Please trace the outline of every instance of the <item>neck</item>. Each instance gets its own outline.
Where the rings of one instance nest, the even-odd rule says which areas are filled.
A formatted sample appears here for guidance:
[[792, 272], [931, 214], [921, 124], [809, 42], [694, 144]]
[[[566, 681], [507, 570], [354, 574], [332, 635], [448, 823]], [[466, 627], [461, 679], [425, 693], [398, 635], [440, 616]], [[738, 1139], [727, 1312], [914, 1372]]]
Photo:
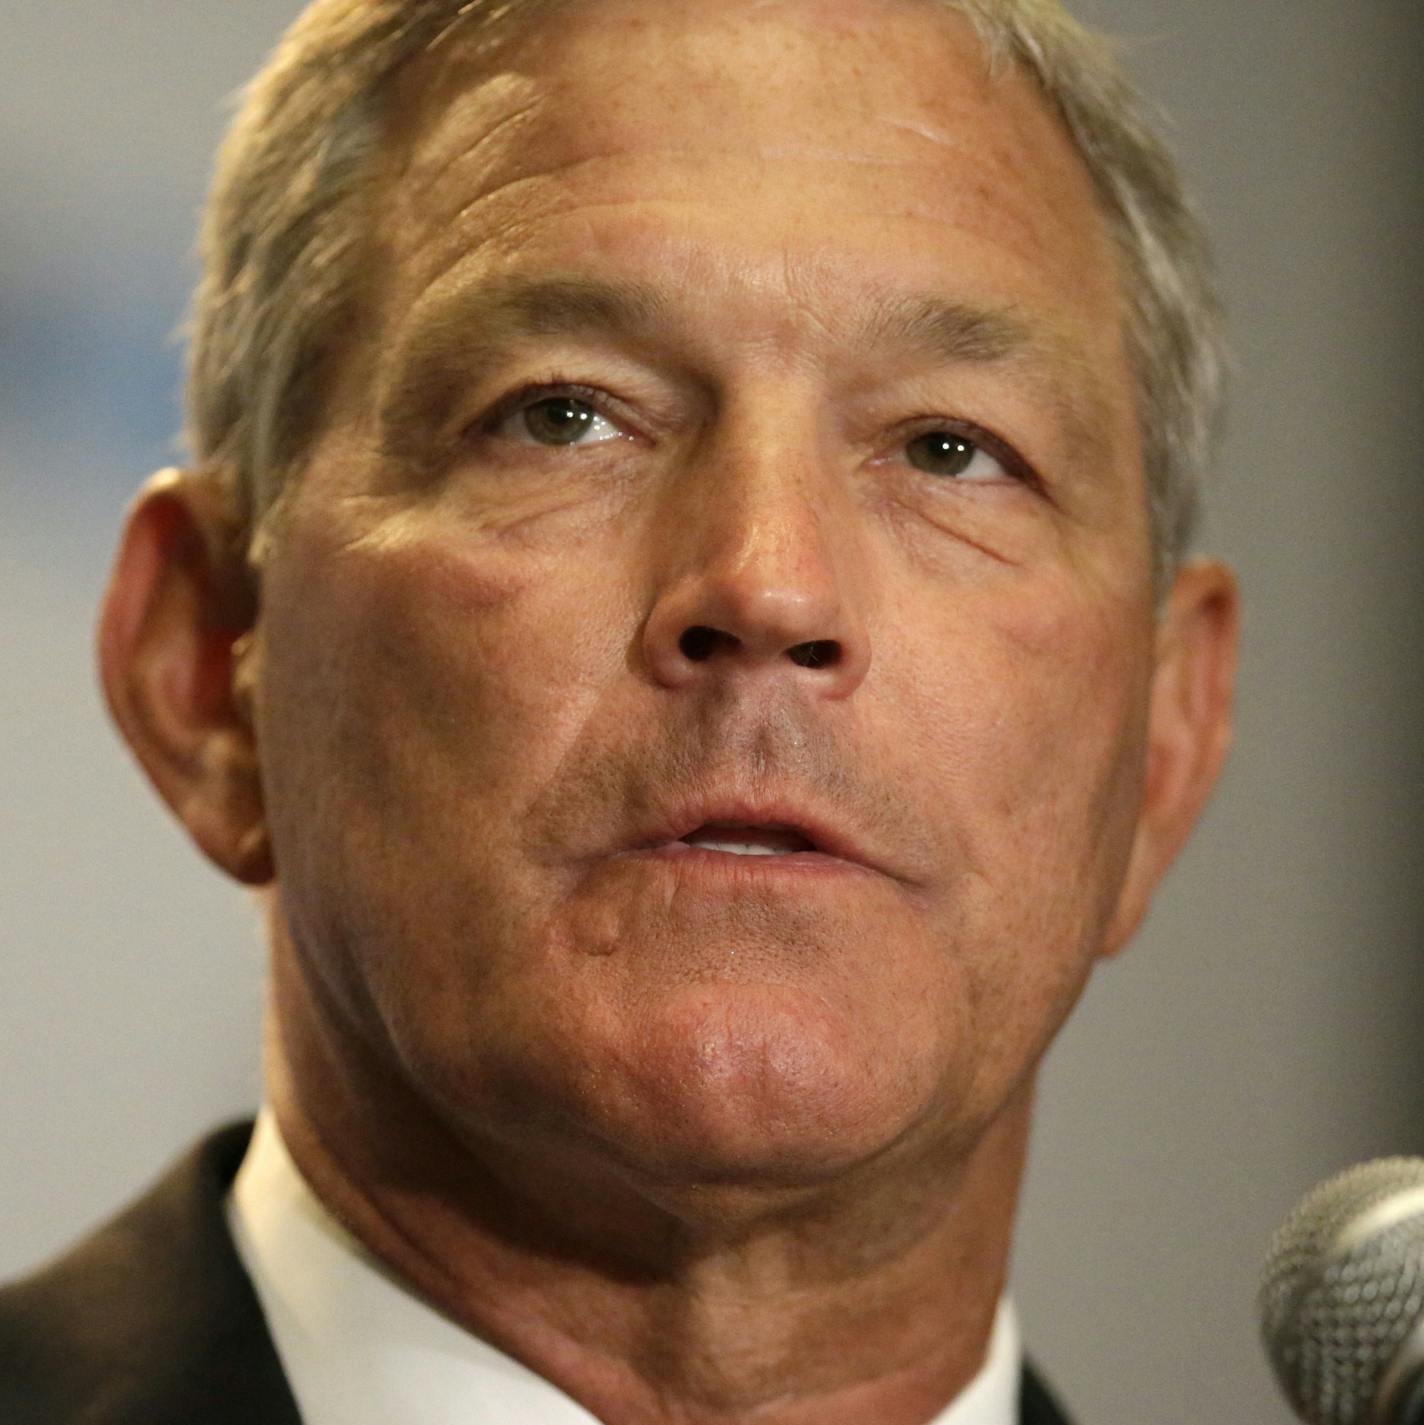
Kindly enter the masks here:
[[916, 1155], [893, 1148], [842, 1182], [801, 1187], [642, 1180], [625, 1165], [600, 1162], [595, 1154], [475, 1134], [432, 1109], [355, 1034], [340, 1032], [336, 1006], [321, 1006], [289, 958], [276, 957], [267, 1070], [269, 1092], [288, 1150], [319, 1198], [390, 1269], [436, 1307], [545, 1376], [602, 1419], [622, 1425], [709, 1425], [754, 1419], [760, 1425], [847, 1425], [873, 1418], [882, 1425], [921, 1425], [958, 1394], [982, 1365], [1004, 1281], [1029, 1116], [1027, 1085], [972, 1144]]

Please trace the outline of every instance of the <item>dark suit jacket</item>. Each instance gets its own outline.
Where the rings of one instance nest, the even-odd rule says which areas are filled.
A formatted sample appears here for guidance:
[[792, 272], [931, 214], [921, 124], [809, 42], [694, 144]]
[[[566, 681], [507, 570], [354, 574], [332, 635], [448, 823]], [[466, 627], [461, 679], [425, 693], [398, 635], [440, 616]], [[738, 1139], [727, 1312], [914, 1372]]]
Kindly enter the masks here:
[[[5, 1425], [302, 1425], [257, 1302], [227, 1229], [222, 1203], [247, 1146], [250, 1123], [226, 1128], [200, 1144], [142, 1199], [54, 1264], [0, 1291], [0, 1421]], [[1020, 1425], [1067, 1425], [1044, 1388], [1029, 1371], [1024, 1379]]]

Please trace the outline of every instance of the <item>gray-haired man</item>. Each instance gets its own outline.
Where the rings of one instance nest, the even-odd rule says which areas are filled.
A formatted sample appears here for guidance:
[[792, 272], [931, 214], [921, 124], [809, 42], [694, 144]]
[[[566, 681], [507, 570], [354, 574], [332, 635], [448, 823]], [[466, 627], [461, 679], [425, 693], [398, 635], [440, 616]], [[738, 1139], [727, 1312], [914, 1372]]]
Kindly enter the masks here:
[[131, 512], [101, 622], [101, 666], [117, 724], [202, 851], [263, 896], [271, 938], [268, 1101], [257, 1127], [216, 1137], [150, 1198], [55, 1267], [0, 1297], [4, 1419], [52, 1422], [538, 1422], [993, 1425], [1058, 1418], [1022, 1365], [1004, 1283], [1037, 1063], [1094, 965], [1128, 939], [1216, 776], [1226, 745], [1237, 597], [1220, 565], [1182, 559], [1216, 394], [1216, 326], [1200, 241], [1165, 162], [1102, 50], [1047, 0], [440, 0], [318, 0], [259, 77], [225, 151], [207, 221], [191, 380], [193, 467], [154, 478]]

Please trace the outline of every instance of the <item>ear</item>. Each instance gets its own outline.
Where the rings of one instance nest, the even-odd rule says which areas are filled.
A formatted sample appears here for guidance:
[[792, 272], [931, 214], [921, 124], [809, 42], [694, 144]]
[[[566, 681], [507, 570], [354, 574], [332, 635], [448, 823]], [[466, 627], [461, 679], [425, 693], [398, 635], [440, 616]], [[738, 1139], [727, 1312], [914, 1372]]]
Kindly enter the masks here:
[[129, 511], [101, 612], [98, 634], [99, 674], [112, 716], [154, 786], [208, 857], [242, 883], [261, 885], [273, 878], [252, 714], [255, 600], [227, 494], [214, 475], [168, 470], [149, 479]]
[[1142, 799], [1127, 875], [1105, 940], [1104, 953], [1113, 954], [1129, 939], [1143, 919], [1156, 886], [1184, 844], [1223, 766], [1231, 741], [1231, 717], [1240, 616], [1239, 592], [1231, 572], [1217, 561], [1196, 560], [1182, 568], [1159, 617], [1154, 670], [1149, 703]]

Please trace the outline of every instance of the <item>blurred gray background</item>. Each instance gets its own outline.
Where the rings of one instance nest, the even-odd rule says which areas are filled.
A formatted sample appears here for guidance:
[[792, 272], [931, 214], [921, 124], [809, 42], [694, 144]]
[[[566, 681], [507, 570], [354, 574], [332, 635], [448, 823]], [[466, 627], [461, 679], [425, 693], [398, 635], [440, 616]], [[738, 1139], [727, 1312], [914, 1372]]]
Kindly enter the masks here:
[[[1083, 0], [1077, 10], [1127, 37], [1129, 65], [1171, 116], [1174, 141], [1217, 240], [1240, 373], [1206, 542], [1238, 564], [1248, 606], [1237, 752], [1222, 791], [1135, 947], [1100, 974], [1049, 1066], [1017, 1260], [1016, 1290], [1031, 1346], [1086, 1425], [1286, 1422], [1254, 1340], [1254, 1274], [1271, 1227], [1310, 1182], [1359, 1157], [1424, 1149], [1424, 977], [1419, 973], [1424, 767], [1417, 711], [1424, 698], [1424, 493], [1420, 136], [1424, 136], [1424, 21], [1414, 0]], [[92, 0], [83, 6], [0, 1], [0, 628], [5, 660], [0, 689], [0, 1278], [33, 1265], [149, 1180], [162, 1162], [210, 1124], [256, 1104], [261, 953], [252, 909], [183, 842], [108, 732], [91, 677], [91, 619], [124, 502], [144, 474], [173, 459], [181, 349], [173, 339], [191, 279], [192, 228], [229, 96], [296, 11], [296, 0]]]

